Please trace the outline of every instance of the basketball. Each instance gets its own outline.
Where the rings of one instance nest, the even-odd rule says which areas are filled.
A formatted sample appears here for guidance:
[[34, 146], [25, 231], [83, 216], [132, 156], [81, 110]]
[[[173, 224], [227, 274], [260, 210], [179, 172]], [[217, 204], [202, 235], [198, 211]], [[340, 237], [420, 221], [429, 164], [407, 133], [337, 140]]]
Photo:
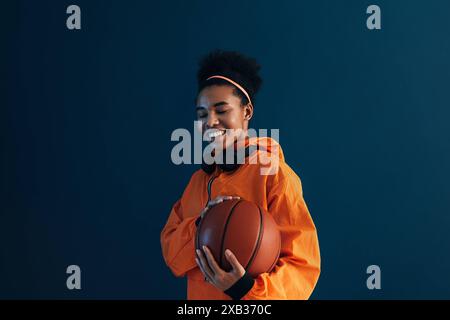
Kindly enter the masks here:
[[266, 212], [254, 203], [244, 200], [233, 199], [235, 200], [228, 200], [213, 206], [208, 210], [198, 226], [195, 240], [196, 242], [196, 248], [202, 250], [202, 246], [207, 246], [211, 251], [215, 259], [221, 268], [228, 272], [231, 271], [232, 267], [225, 256], [226, 249], [231, 250], [249, 275], [250, 274], [255, 279], [259, 274], [271, 271], [275, 265], [279, 257], [281, 244], [281, 237], [277, 225], [271, 215]]

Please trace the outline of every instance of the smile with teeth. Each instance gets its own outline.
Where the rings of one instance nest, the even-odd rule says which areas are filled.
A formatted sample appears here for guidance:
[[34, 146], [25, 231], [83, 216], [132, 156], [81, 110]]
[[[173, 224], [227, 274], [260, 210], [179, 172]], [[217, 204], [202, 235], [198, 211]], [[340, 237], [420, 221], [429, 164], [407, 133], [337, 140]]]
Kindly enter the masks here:
[[226, 131], [224, 130], [215, 130], [217, 131], [210, 132], [208, 136], [209, 136], [209, 139], [215, 138], [219, 136], [224, 135]]

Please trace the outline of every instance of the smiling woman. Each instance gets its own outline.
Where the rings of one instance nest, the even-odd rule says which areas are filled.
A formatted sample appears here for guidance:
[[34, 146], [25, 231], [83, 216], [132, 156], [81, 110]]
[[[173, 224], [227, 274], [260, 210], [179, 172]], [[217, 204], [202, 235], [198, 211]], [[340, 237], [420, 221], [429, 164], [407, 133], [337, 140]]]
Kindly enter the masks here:
[[[267, 137], [249, 137], [249, 122], [253, 116], [255, 97], [262, 83], [259, 73], [260, 66], [255, 60], [236, 52], [214, 51], [202, 59], [198, 73], [198, 93], [196, 101], [196, 110], [201, 132], [206, 133], [212, 144], [220, 145], [224, 151], [231, 150], [239, 151], [245, 148], [245, 162], [238, 164], [234, 158], [232, 163], [228, 163], [228, 157], [222, 157], [223, 162], [209, 164], [203, 163], [202, 168], [194, 173], [181, 198], [174, 205], [167, 222], [161, 233], [161, 245], [165, 262], [176, 276], [188, 276], [188, 299], [308, 299], [317, 283], [320, 272], [320, 255], [316, 229], [303, 198], [302, 188], [300, 179], [286, 163], [281, 148], [275, 140]], [[281, 235], [281, 249], [279, 258], [271, 271], [251, 277], [233, 252], [224, 249], [225, 257], [233, 269], [225, 271], [219, 266], [210, 249], [205, 247], [195, 251], [195, 237], [197, 226], [211, 207], [238, 198], [252, 202], [270, 214], [276, 223]], [[275, 161], [268, 166], [276, 166], [277, 170], [269, 170], [270, 174], [262, 174], [261, 163], [252, 161], [253, 157], [260, 157], [264, 154], [276, 155], [270, 159]], [[227, 132], [241, 132], [240, 137], [230, 136]]]
[[253, 105], [251, 96], [255, 96], [261, 85], [262, 80], [258, 74], [260, 67], [255, 60], [246, 57], [236, 52], [227, 52], [215, 51], [203, 59], [197, 76], [199, 90], [197, 100], [197, 119], [203, 123], [202, 128], [203, 132], [209, 129], [215, 130], [210, 134], [210, 138], [216, 143], [222, 143], [225, 149], [234, 143], [234, 139], [227, 139], [224, 135], [226, 129], [239, 129], [244, 131], [248, 129], [249, 122], [253, 115]]

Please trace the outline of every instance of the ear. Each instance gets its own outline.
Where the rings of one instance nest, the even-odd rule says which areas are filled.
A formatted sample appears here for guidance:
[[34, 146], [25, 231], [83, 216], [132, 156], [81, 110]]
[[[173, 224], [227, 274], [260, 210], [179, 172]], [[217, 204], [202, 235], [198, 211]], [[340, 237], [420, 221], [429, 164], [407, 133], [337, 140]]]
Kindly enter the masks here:
[[250, 103], [248, 103], [248, 104], [244, 106], [244, 119], [248, 121], [252, 118], [253, 114], [253, 105]]

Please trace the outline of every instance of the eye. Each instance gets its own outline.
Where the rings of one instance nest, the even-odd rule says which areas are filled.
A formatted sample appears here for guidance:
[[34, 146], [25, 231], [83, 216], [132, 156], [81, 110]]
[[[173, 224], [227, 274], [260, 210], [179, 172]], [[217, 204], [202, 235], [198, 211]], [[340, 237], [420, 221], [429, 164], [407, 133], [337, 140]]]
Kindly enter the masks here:
[[227, 112], [227, 110], [223, 110], [219, 111], [216, 111], [217, 114], [223, 114]]

